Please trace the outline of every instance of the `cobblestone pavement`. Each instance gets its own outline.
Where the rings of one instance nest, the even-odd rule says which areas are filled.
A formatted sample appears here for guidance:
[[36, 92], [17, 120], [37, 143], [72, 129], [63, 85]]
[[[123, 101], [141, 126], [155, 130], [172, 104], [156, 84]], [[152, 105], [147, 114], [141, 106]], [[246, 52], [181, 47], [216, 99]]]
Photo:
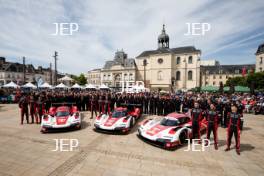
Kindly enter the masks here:
[[[187, 146], [181, 147], [173, 151], [168, 151], [155, 147], [144, 142], [137, 138], [137, 126], [127, 135], [112, 135], [93, 132], [93, 123], [88, 112], [82, 113], [83, 123], [83, 129], [76, 131], [42, 134], [40, 132], [40, 126], [36, 124], [19, 125], [19, 110], [17, 105], [0, 105], [0, 176], [5, 175], [37, 176], [45, 175], [56, 176], [101, 175], [105, 176], [126, 175], [158, 175], [187, 176], [192, 175], [196, 176], [213, 175], [237, 175], [241, 176], [248, 175], [253, 176], [264, 175], [264, 142], [264, 116], [245, 115], [245, 126], [241, 138], [241, 154], [239, 157], [233, 148], [228, 152], [224, 152], [226, 135], [226, 130], [219, 127], [219, 150], [215, 152], [213, 145], [203, 152], [185, 151]], [[72, 151], [54, 151], [56, 144], [54, 139], [78, 139], [80, 145]], [[150, 118], [152, 116], [143, 116], [142, 119]]]

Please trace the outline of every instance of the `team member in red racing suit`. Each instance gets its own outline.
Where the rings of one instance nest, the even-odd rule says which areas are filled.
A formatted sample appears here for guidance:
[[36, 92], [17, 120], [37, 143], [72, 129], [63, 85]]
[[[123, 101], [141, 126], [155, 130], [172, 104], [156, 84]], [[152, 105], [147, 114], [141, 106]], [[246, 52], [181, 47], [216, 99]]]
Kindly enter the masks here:
[[229, 115], [230, 120], [228, 125], [227, 134], [227, 149], [226, 147], [225, 151], [229, 151], [230, 150], [231, 140], [234, 133], [236, 144], [236, 151], [239, 156], [240, 154], [240, 134], [242, 127], [242, 123], [243, 119], [239, 113], [237, 111], [237, 107], [234, 105], [233, 104], [231, 108], [232, 112]]
[[201, 139], [200, 129], [201, 125], [201, 121], [203, 117], [203, 112], [201, 108], [199, 106], [198, 102], [196, 102], [194, 103], [194, 107], [191, 111], [192, 127], [192, 139], [197, 139], [198, 137], [199, 141], [199, 145], [201, 143], [200, 139]]
[[208, 112], [206, 117], [207, 117], [208, 124], [207, 133], [207, 139], [210, 140], [210, 135], [213, 130], [214, 140], [214, 145], [216, 150], [218, 150], [218, 141], [217, 137], [218, 121], [218, 113], [216, 112], [216, 108], [214, 104], [211, 104], [210, 106], [210, 110]]

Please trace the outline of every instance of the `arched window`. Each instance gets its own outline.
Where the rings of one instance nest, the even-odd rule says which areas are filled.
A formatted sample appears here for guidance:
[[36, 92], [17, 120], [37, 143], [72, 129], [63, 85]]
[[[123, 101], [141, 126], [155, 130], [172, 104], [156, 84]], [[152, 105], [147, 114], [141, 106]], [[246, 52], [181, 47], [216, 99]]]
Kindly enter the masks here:
[[176, 62], [176, 64], [180, 64], [180, 62], [181, 58], [179, 57], [177, 57]]
[[188, 71], [188, 80], [192, 80], [192, 75], [193, 77], [192, 72], [192, 71]]
[[131, 72], [129, 75], [129, 80], [133, 80], [133, 74]]
[[163, 78], [163, 74], [162, 71], [158, 71], [157, 75], [157, 79], [160, 80], [164, 79]]
[[180, 80], [181, 75], [180, 71], [177, 71], [176, 74], [176, 79], [177, 81]]
[[189, 56], [188, 61], [189, 64], [192, 64], [193, 60], [192, 56]]
[[128, 80], [128, 76], [125, 72], [124, 77], [125, 78], [123, 79]]

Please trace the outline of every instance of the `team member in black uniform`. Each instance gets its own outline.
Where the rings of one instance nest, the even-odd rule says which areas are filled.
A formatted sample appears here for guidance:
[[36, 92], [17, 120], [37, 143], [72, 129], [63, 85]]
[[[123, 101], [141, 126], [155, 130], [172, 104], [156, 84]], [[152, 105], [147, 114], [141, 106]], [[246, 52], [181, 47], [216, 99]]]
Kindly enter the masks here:
[[218, 114], [218, 119], [219, 117], [218, 121], [219, 125], [221, 122], [221, 126], [224, 126], [223, 119], [223, 105], [221, 99], [219, 98], [216, 103], [216, 110]]
[[203, 112], [201, 108], [199, 106], [198, 102], [196, 102], [194, 103], [194, 107], [191, 111], [192, 127], [192, 139], [197, 139], [197, 138], [199, 139], [199, 143], [201, 143], [200, 139], [201, 139], [200, 129], [201, 125], [201, 121], [203, 116]]
[[216, 150], [218, 150], [218, 139], [217, 135], [218, 123], [219, 117], [218, 119], [218, 114], [214, 105], [215, 104], [211, 104], [210, 106], [210, 110], [208, 111], [206, 116], [207, 118], [208, 123], [207, 132], [207, 139], [210, 140], [210, 136], [211, 132], [213, 132], [214, 140], [214, 145]]
[[230, 113], [229, 114], [229, 121], [227, 133], [227, 149], [226, 147], [225, 151], [229, 151], [230, 149], [231, 142], [233, 134], [234, 134], [236, 143], [236, 151], [239, 156], [240, 154], [240, 134], [242, 129], [242, 125], [243, 117], [242, 119], [241, 114], [239, 114], [237, 110], [238, 110], [236, 106], [234, 105], [233, 104], [231, 108], [232, 112]]
[[149, 101], [150, 105], [149, 104], [150, 111], [149, 109], [149, 114], [153, 115], [154, 114], [155, 100], [153, 95], [152, 94]]
[[180, 112], [181, 110], [181, 101], [179, 97], [180, 96], [176, 96], [174, 102], [175, 106], [174, 104], [175, 108], [175, 112]]
[[93, 115], [95, 112], [96, 117], [97, 115], [97, 109], [96, 111], [97, 100], [95, 95], [92, 95], [91, 98], [90, 102], [91, 100], [91, 118], [89, 119], [93, 119]]
[[148, 114], [149, 112], [149, 96], [148, 95], [144, 95], [143, 104], [144, 102], [144, 114]]
[[228, 118], [228, 114], [231, 113], [231, 104], [229, 100], [228, 100], [224, 103], [223, 108], [224, 113], [223, 120], [223, 127], [226, 128], [228, 124], [229, 119]]

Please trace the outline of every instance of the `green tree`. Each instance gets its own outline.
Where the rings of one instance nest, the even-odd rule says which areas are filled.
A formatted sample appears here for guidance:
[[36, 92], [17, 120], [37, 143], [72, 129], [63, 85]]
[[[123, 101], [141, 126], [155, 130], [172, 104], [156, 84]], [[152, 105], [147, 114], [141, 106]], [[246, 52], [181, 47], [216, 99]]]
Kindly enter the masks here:
[[78, 83], [79, 85], [83, 85], [87, 84], [87, 80], [83, 73], [79, 75], [81, 76], [78, 77]]
[[87, 84], [87, 80], [82, 72], [79, 76], [73, 75], [72, 77], [75, 81], [77, 83], [80, 85], [84, 85]]
[[252, 89], [263, 90], [264, 88], [264, 72], [258, 72], [256, 73], [250, 74], [247, 78], [246, 82], [247, 82], [248, 87], [250, 87]]
[[264, 89], [264, 72], [259, 72], [255, 73], [251, 73], [249, 74], [245, 77], [237, 77], [229, 78], [226, 83], [225, 86], [230, 86], [230, 88], [234, 87], [235, 86], [245, 86], [250, 88], [251, 89], [251, 93], [254, 93], [255, 90], [259, 90], [263, 91]]
[[247, 86], [248, 85], [247, 82], [246, 77], [238, 76], [239, 77], [228, 78], [227, 82], [226, 82], [225, 86]]

